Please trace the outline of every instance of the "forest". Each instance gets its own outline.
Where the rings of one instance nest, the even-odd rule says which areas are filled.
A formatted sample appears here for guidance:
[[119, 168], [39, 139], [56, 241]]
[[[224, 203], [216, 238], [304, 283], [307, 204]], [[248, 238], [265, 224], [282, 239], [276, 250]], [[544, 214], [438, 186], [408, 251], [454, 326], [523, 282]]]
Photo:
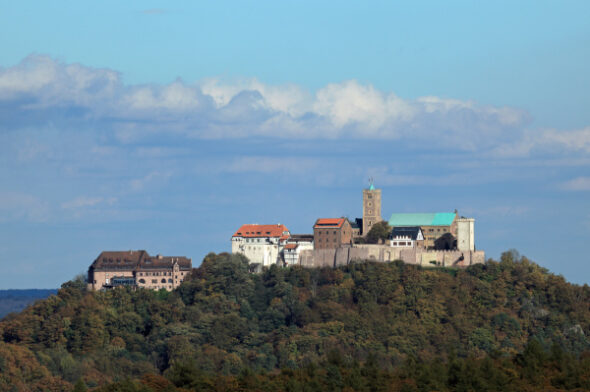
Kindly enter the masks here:
[[590, 287], [571, 284], [514, 251], [503, 252], [501, 259], [463, 269], [439, 268], [426, 269], [400, 262], [386, 263], [361, 262], [334, 269], [281, 268], [273, 266], [259, 274], [250, 273], [247, 259], [240, 255], [210, 253], [177, 290], [170, 292], [125, 288], [96, 292], [87, 291], [82, 276], [63, 284], [57, 294], [31, 305], [19, 314], [10, 314], [0, 322], [0, 390], [5, 391], [471, 391], [535, 391], [590, 390]]

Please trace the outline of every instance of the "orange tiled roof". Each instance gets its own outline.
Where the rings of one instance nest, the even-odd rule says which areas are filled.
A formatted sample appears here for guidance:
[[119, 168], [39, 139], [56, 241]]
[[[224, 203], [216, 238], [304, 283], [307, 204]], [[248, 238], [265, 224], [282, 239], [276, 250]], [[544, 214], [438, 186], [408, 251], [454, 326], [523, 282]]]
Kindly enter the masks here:
[[287, 235], [282, 234], [289, 231], [288, 230], [285, 225], [280, 224], [268, 225], [249, 224], [245, 224], [240, 227], [233, 235], [233, 237], [249, 237], [247, 238], [256, 237], [280, 237], [281, 241], [289, 237]]
[[314, 228], [320, 228], [331, 227], [340, 228], [343, 224], [345, 220], [345, 218], [321, 218], [316, 221]]
[[293, 243], [289, 243], [285, 245], [284, 249], [296, 249], [298, 245], [299, 244]]

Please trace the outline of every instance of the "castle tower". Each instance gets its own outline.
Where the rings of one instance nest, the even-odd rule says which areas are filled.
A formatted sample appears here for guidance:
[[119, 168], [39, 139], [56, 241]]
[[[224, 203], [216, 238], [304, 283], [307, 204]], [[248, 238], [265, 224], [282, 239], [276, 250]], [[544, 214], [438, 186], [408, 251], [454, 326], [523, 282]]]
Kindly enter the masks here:
[[474, 238], [474, 218], [458, 218], [457, 221], [457, 249], [461, 251], [475, 251]]
[[375, 189], [372, 177], [369, 181], [370, 185], [368, 189], [363, 189], [363, 220], [362, 235], [366, 235], [375, 223], [382, 221], [381, 214], [381, 189]]

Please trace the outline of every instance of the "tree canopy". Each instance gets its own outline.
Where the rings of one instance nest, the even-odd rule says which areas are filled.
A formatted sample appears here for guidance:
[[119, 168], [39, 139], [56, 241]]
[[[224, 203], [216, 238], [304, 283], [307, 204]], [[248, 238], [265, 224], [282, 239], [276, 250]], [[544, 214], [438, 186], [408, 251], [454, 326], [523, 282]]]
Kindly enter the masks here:
[[365, 236], [366, 242], [370, 244], [376, 244], [380, 242], [380, 241], [385, 242], [388, 238], [392, 230], [387, 221], [382, 221], [373, 225], [369, 231]]
[[0, 390], [34, 390], [159, 391], [190, 390], [301, 390], [321, 390], [561, 390], [590, 388], [590, 299], [590, 287], [573, 285], [514, 252], [506, 252], [498, 263], [493, 261], [461, 270], [440, 268], [426, 269], [401, 263], [355, 263], [344, 267], [316, 269], [270, 267], [259, 274], [251, 274], [244, 256], [210, 253], [179, 288], [172, 292], [122, 288], [103, 292], [88, 292], [77, 280], [64, 284], [58, 293], [0, 322]]

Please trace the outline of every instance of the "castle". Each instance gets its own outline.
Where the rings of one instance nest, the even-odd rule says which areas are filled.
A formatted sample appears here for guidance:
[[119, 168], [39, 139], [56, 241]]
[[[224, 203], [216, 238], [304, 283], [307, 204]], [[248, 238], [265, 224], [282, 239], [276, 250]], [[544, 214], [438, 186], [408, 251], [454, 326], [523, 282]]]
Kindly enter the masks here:
[[[362, 208], [362, 218], [357, 218], [352, 221], [346, 218], [318, 218], [313, 225], [313, 234], [292, 234], [284, 224], [243, 224], [231, 237], [231, 252], [246, 255], [254, 270], [271, 265], [317, 267], [335, 267], [357, 261], [370, 260], [385, 262], [401, 260], [406, 263], [427, 266], [463, 267], [485, 262], [485, 252], [475, 249], [474, 218], [459, 217], [457, 212], [423, 213], [393, 213], [387, 223], [389, 236], [386, 241], [381, 240], [376, 244], [365, 244], [364, 240], [369, 232], [383, 221], [381, 214], [381, 190], [375, 188], [371, 180], [369, 188], [363, 189]], [[103, 290], [123, 286], [138, 288], [173, 290], [179, 286], [192, 270], [191, 259], [181, 256], [150, 256], [145, 250], [131, 251], [103, 251], [88, 268], [88, 290]]]
[[345, 265], [356, 260], [373, 260], [383, 262], [401, 260], [407, 263], [425, 266], [445, 266], [462, 267], [485, 262], [485, 252], [475, 249], [474, 219], [459, 216], [457, 211], [433, 213], [392, 213], [388, 222], [389, 235], [387, 240], [374, 244], [366, 244], [363, 240], [375, 225], [383, 221], [381, 214], [381, 189], [376, 189], [371, 179], [369, 188], [363, 189], [362, 208], [362, 218], [357, 218], [351, 221], [346, 218], [318, 218], [313, 226], [313, 234], [291, 234], [285, 225], [264, 225], [250, 224], [241, 226], [232, 237], [232, 253], [240, 253], [245, 255], [256, 268], [276, 264], [288, 266], [297, 265], [312, 267]]
[[145, 250], [131, 251], [103, 251], [94, 261], [88, 269], [88, 289], [93, 290], [109, 289], [120, 286], [126, 286], [153, 289], [164, 289], [170, 291], [178, 287], [181, 283], [192, 270], [192, 264], [191, 259], [184, 257], [175, 257], [159, 255], [152, 257]]

